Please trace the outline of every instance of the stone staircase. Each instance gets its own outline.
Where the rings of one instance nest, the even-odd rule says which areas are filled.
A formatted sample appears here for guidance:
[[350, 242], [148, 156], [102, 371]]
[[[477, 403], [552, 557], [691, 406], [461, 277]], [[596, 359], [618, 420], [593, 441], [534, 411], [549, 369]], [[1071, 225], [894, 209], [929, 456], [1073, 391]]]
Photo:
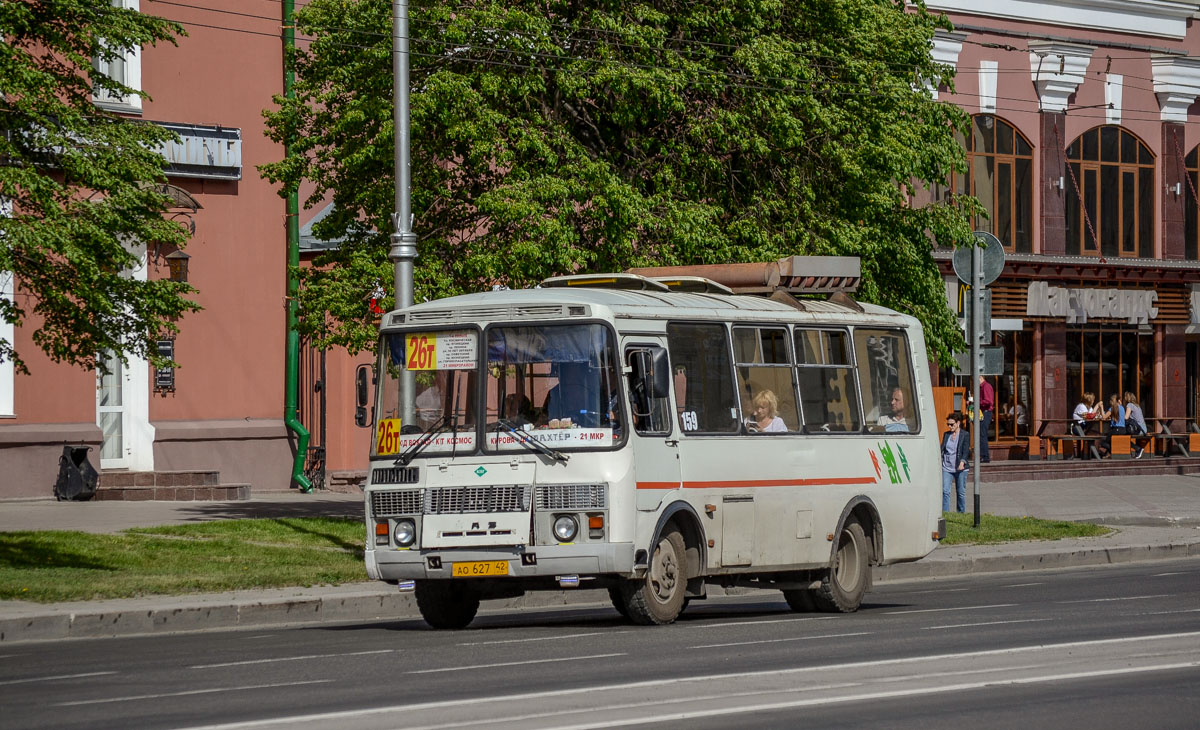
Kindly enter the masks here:
[[995, 452], [993, 449], [993, 462], [981, 466], [980, 482], [987, 483], [1123, 476], [1136, 477], [1193, 474], [1200, 473], [1200, 456], [1189, 457], [1173, 456], [1166, 458], [1148, 453], [1138, 460], [1126, 458], [1046, 460], [995, 460]]
[[99, 484], [94, 499], [116, 501], [219, 501], [246, 500], [250, 498], [251, 488], [249, 484], [221, 484], [219, 471], [170, 471], [140, 472], [105, 470], [100, 473]]

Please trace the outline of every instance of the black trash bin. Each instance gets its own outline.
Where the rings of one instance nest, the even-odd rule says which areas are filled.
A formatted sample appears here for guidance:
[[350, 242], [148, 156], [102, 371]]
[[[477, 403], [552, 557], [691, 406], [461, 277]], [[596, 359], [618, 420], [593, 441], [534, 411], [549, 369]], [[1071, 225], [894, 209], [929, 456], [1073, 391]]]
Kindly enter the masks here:
[[88, 501], [95, 495], [98, 482], [98, 473], [88, 460], [87, 455], [91, 447], [82, 447], [64, 446], [60, 461], [60, 471], [54, 487], [54, 494], [58, 500]]

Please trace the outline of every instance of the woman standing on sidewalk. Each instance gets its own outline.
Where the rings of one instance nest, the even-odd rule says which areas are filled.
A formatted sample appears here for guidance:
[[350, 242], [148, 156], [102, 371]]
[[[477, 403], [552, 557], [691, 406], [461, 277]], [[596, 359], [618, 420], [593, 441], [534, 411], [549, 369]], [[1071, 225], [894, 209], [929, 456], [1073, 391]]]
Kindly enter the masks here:
[[962, 415], [956, 411], [948, 415], [946, 423], [948, 429], [943, 435], [941, 443], [941, 460], [943, 476], [943, 513], [951, 510], [951, 490], [953, 485], [957, 494], [957, 512], [966, 513], [966, 487], [967, 463], [970, 458], [970, 444], [969, 439], [961, 427]]

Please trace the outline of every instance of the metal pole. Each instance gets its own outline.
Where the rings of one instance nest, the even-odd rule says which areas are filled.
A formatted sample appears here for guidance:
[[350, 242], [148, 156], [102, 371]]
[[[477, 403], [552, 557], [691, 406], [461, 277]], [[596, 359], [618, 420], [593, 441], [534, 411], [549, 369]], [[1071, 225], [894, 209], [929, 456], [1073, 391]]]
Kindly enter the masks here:
[[[409, 96], [410, 92], [409, 67], [408, 0], [393, 0], [394, 143], [396, 195], [389, 259], [393, 262], [395, 305], [396, 310], [413, 305], [413, 262], [417, 255], [416, 236], [412, 230], [411, 202]], [[400, 393], [402, 426], [414, 423], [414, 402], [415, 382], [411, 372], [405, 370], [400, 382]]]
[[975, 245], [972, 249], [972, 289], [971, 293], [972, 325], [969, 335], [971, 339], [971, 377], [973, 393], [972, 430], [973, 453], [972, 458], [974, 507], [974, 528], [980, 527], [980, 438], [986, 438], [986, 434], [981, 434], [982, 426], [980, 393], [981, 353], [980, 343], [982, 328], [982, 293], [983, 289], [981, 253], [979, 246]]

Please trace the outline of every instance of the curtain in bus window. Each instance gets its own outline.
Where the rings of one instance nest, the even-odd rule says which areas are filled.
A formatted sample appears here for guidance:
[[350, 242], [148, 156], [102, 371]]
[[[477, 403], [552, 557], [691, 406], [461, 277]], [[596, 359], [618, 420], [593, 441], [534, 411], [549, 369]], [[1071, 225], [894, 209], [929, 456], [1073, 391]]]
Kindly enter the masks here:
[[858, 388], [850, 363], [846, 332], [836, 330], [808, 330], [796, 329], [795, 334], [795, 348], [797, 355], [797, 378], [799, 387], [804, 432], [809, 433], [836, 432], [858, 432], [861, 428]]
[[675, 395], [681, 430], [690, 433], [730, 433], [739, 431], [740, 416], [732, 371], [729, 346], [724, 325], [718, 324], [697, 324], [673, 323], [667, 327], [669, 356], [674, 372]]
[[872, 432], [914, 433], [919, 431], [919, 416], [916, 405], [916, 393], [906, 337], [903, 331], [856, 329], [854, 333], [859, 379], [867, 427]]

